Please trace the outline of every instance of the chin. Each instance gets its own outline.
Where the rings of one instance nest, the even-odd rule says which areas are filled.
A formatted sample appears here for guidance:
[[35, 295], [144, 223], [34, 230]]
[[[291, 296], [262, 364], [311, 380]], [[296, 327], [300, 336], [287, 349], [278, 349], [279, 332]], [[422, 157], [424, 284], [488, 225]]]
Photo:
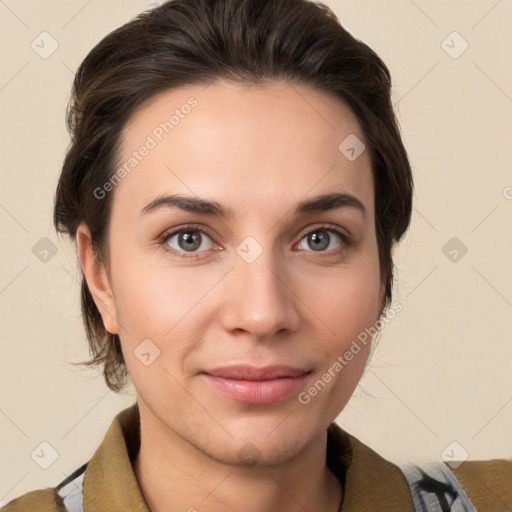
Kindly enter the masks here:
[[247, 467], [262, 466], [275, 466], [289, 462], [308, 449], [311, 444], [321, 440], [321, 436], [327, 431], [320, 425], [310, 424], [302, 418], [295, 418], [284, 411], [282, 414], [263, 417], [241, 418], [231, 423], [224, 422], [226, 429], [233, 437], [223, 435], [219, 437], [212, 432], [203, 437], [199, 443], [189, 439], [196, 448], [213, 459], [230, 465]]
[[204, 446], [192, 443], [197, 449], [210, 458], [224, 464], [240, 467], [273, 467], [291, 462], [306, 449], [307, 444], [304, 439], [297, 439], [289, 436], [285, 439], [275, 439], [271, 441], [261, 436], [261, 439], [249, 438], [246, 439], [238, 438], [231, 443], [217, 444], [207, 444]]

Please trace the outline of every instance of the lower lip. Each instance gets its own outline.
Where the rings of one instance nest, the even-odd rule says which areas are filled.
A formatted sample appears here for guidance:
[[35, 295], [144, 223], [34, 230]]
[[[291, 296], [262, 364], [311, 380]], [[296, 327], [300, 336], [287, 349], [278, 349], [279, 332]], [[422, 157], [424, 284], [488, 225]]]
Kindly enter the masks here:
[[258, 404], [267, 404], [276, 402], [288, 396], [299, 388], [304, 382], [307, 374], [295, 377], [285, 377], [268, 380], [256, 381], [240, 380], [217, 377], [207, 374], [202, 374], [208, 383], [225, 395], [238, 401], [242, 402]]

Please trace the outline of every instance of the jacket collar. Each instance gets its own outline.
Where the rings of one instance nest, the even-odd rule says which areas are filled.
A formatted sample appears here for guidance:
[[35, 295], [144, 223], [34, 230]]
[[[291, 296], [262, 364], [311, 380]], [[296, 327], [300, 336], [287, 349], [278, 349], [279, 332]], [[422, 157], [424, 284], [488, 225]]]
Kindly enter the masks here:
[[[85, 471], [83, 486], [83, 496], [84, 512], [124, 512], [128, 510], [135, 512], [150, 512], [135, 475], [132, 464], [140, 448], [140, 420], [138, 402], [117, 414], [110, 426], [102, 442], [90, 460]], [[404, 505], [399, 509], [405, 511], [414, 509], [405, 477], [398, 467], [387, 461], [368, 447], [333, 423], [328, 427], [327, 456], [326, 463], [342, 484], [344, 494], [342, 512], [358, 512], [362, 510], [391, 510], [399, 503]]]
[[110, 426], [102, 442], [90, 460], [85, 471], [83, 486], [83, 498], [84, 512], [124, 512], [128, 510], [135, 512], [150, 512], [133, 470], [132, 463], [138, 451], [140, 444], [140, 418], [137, 402], [135, 404], [117, 414]]

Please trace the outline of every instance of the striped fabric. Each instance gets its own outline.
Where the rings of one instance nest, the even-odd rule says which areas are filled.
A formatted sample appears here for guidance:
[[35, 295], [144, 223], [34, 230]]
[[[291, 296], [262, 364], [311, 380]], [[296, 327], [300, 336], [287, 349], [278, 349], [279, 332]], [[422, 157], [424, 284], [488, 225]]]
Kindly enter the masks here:
[[439, 463], [436, 464], [432, 463], [422, 467], [412, 464], [404, 465], [401, 469], [405, 476], [408, 482], [416, 512], [477, 512], [477, 511], [458, 480], [445, 464]]
[[63, 500], [64, 505], [67, 512], [83, 512], [83, 481], [87, 464], [86, 463], [61, 482], [56, 488], [57, 493]]

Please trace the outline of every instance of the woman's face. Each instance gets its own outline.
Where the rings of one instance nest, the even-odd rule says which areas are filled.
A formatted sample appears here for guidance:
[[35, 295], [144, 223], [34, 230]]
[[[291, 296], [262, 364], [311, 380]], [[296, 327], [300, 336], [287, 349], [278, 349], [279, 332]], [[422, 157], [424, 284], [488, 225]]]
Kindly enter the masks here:
[[[384, 284], [380, 276], [375, 230], [373, 182], [369, 155], [362, 145], [363, 135], [355, 117], [342, 103], [306, 86], [277, 82], [258, 87], [219, 81], [207, 86], [191, 86], [162, 93], [141, 107], [125, 127], [117, 169], [120, 180], [112, 192], [108, 183], [103, 189], [114, 194], [109, 233], [111, 293], [101, 297], [103, 321], [110, 332], [119, 334], [126, 363], [146, 421], [178, 437], [216, 460], [232, 463], [276, 463], [291, 459], [319, 439], [350, 398], [364, 369], [370, 343], [362, 345], [349, 361], [344, 355], [367, 327], [375, 325], [384, 304]], [[182, 197], [182, 208], [163, 197]]]

